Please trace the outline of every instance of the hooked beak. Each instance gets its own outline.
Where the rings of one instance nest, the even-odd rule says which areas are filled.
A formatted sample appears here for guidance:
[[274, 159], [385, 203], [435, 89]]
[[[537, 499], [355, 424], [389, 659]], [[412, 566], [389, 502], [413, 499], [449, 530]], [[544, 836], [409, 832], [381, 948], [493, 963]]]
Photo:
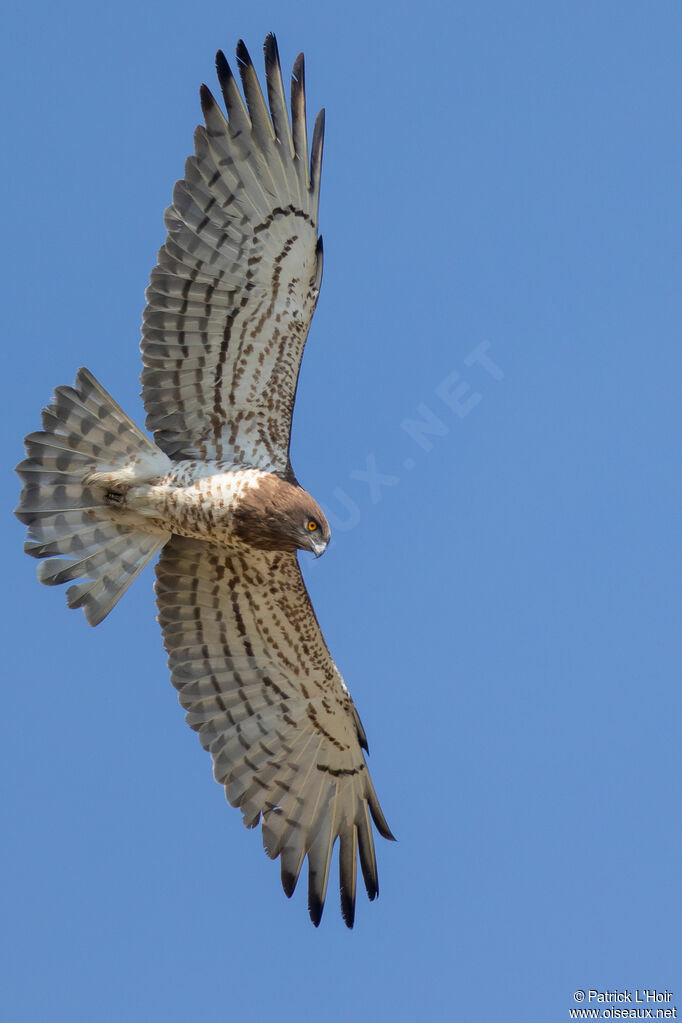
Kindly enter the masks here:
[[328, 541], [321, 539], [311, 539], [311, 549], [314, 554], [315, 559], [319, 558], [325, 551], [327, 547]]

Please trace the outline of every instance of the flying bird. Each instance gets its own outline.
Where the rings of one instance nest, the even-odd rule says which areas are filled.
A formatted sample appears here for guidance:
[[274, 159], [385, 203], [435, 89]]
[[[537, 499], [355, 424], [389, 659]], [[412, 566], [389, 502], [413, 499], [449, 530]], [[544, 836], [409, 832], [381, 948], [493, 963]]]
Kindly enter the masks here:
[[82, 609], [91, 626], [100, 623], [158, 551], [156, 598], [172, 681], [188, 722], [212, 757], [215, 777], [250, 829], [261, 823], [264, 847], [270, 858], [280, 858], [283, 889], [291, 897], [307, 856], [309, 914], [317, 927], [324, 907], [333, 848], [338, 838], [341, 910], [348, 927], [354, 923], [358, 858], [370, 901], [379, 894], [372, 822], [383, 837], [393, 838], [380, 807], [366, 764], [367, 738], [354, 704], [324, 640], [298, 566], [298, 550], [322, 555], [330, 540], [330, 528], [320, 506], [298, 483], [290, 461], [290, 430], [300, 362], [320, 290], [323, 255], [318, 219], [324, 112], [318, 114], [308, 152], [303, 55], [293, 65], [289, 118], [276, 41], [272, 34], [264, 41], [267, 104], [247, 49], [240, 40], [236, 52], [244, 99], [222, 51], [215, 62], [228, 119], [206, 86], [200, 92], [205, 125], [196, 128], [193, 151], [163, 218], [168, 232], [147, 290], [142, 333], [142, 394], [152, 443], [86, 369], [79, 370], [73, 387], [59, 386], [42, 416], [43, 430], [25, 437], [27, 458], [16, 468], [24, 484], [16, 514], [28, 526], [27, 553], [42, 560], [37, 576], [47, 586], [69, 582], [67, 605]]

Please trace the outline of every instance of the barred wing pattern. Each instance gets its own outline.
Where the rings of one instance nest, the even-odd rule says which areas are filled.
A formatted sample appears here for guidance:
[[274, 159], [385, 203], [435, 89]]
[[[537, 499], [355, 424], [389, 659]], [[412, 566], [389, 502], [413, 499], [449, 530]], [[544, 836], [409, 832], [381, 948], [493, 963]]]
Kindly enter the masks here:
[[269, 35], [264, 46], [269, 111], [244, 43], [236, 48], [246, 107], [223, 53], [217, 55], [217, 70], [228, 115], [227, 121], [205, 85], [200, 93], [206, 124], [195, 129], [195, 154], [187, 160], [184, 180], [178, 181], [164, 219], [169, 233], [151, 277], [143, 323], [143, 395], [148, 425], [158, 445], [172, 458], [214, 459], [289, 474], [289, 439], [295, 393], [302, 354], [319, 292], [322, 270], [322, 248], [317, 227], [323, 136], [323, 111], [316, 120], [309, 160], [306, 120], [303, 55], [298, 56], [292, 76], [290, 125], [275, 38]]
[[317, 926], [324, 906], [333, 847], [338, 837], [342, 916], [350, 927], [354, 920], [358, 852], [369, 899], [379, 894], [370, 814], [381, 836], [392, 838], [375, 793], [362, 750], [367, 748], [364, 732], [350, 695], [328, 651], [314, 613], [295, 554], [248, 551], [238, 553], [175, 535], [163, 550], [157, 569], [157, 602], [172, 678], [189, 723], [213, 758], [215, 779], [224, 786], [228, 801], [241, 809], [246, 827], [256, 827], [262, 817], [263, 842], [268, 856], [281, 858], [282, 883], [287, 896], [293, 894], [306, 854], [308, 858], [310, 917]]

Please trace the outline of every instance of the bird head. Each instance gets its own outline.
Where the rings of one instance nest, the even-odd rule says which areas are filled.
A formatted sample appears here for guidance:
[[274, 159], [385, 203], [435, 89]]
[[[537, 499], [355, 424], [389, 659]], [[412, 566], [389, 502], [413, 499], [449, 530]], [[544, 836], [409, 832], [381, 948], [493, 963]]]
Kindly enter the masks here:
[[302, 550], [311, 551], [317, 559], [325, 551], [331, 536], [330, 527], [322, 510], [312, 497], [295, 482], [291, 482], [273, 474], [262, 475], [255, 485], [244, 491], [234, 513], [235, 531], [240, 539], [258, 549], [276, 551], [291, 551]]

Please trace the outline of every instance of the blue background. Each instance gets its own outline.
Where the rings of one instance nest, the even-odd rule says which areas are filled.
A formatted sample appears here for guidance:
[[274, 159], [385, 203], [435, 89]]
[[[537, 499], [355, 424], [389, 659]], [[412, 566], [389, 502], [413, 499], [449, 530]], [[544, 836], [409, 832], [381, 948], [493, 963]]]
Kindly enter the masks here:
[[[682, 776], [679, 618], [680, 142], [680, 4], [672, 2], [367, 3], [123, 2], [112, 5], [33, 3], [7, 13], [3, 23], [3, 427], [6, 449], [3, 727], [5, 967], [1, 998], [8, 1021], [359, 1020], [567, 1020], [575, 988], [667, 988], [682, 1002], [680, 954]], [[373, 779], [398, 844], [377, 841], [382, 896], [371, 906], [362, 895], [353, 933], [341, 923], [334, 873], [321, 928], [308, 923], [304, 883], [289, 904], [280, 890], [279, 873], [212, 781], [209, 759], [186, 726], [167, 678], [148, 569], [102, 626], [92, 631], [57, 592], [37, 585], [12, 509], [19, 490], [11, 469], [55, 384], [70, 382], [84, 363], [140, 424], [138, 339], [144, 287], [164, 236], [162, 217], [200, 117], [198, 85], [214, 86], [213, 53], [244, 38], [260, 71], [262, 40], [276, 30], [287, 74], [299, 49], [306, 50], [309, 114], [328, 108], [320, 226], [325, 238], [325, 279], [301, 376], [293, 439], [294, 465], [302, 482], [328, 510], [336, 533], [326, 558], [303, 566], [321, 623], [368, 731]], [[433, 429], [421, 447], [401, 424], [427, 416]], [[368, 487], [368, 464], [394, 483]], [[495, 370], [469, 358], [484, 343]], [[459, 409], [444, 401], [461, 384]]]

